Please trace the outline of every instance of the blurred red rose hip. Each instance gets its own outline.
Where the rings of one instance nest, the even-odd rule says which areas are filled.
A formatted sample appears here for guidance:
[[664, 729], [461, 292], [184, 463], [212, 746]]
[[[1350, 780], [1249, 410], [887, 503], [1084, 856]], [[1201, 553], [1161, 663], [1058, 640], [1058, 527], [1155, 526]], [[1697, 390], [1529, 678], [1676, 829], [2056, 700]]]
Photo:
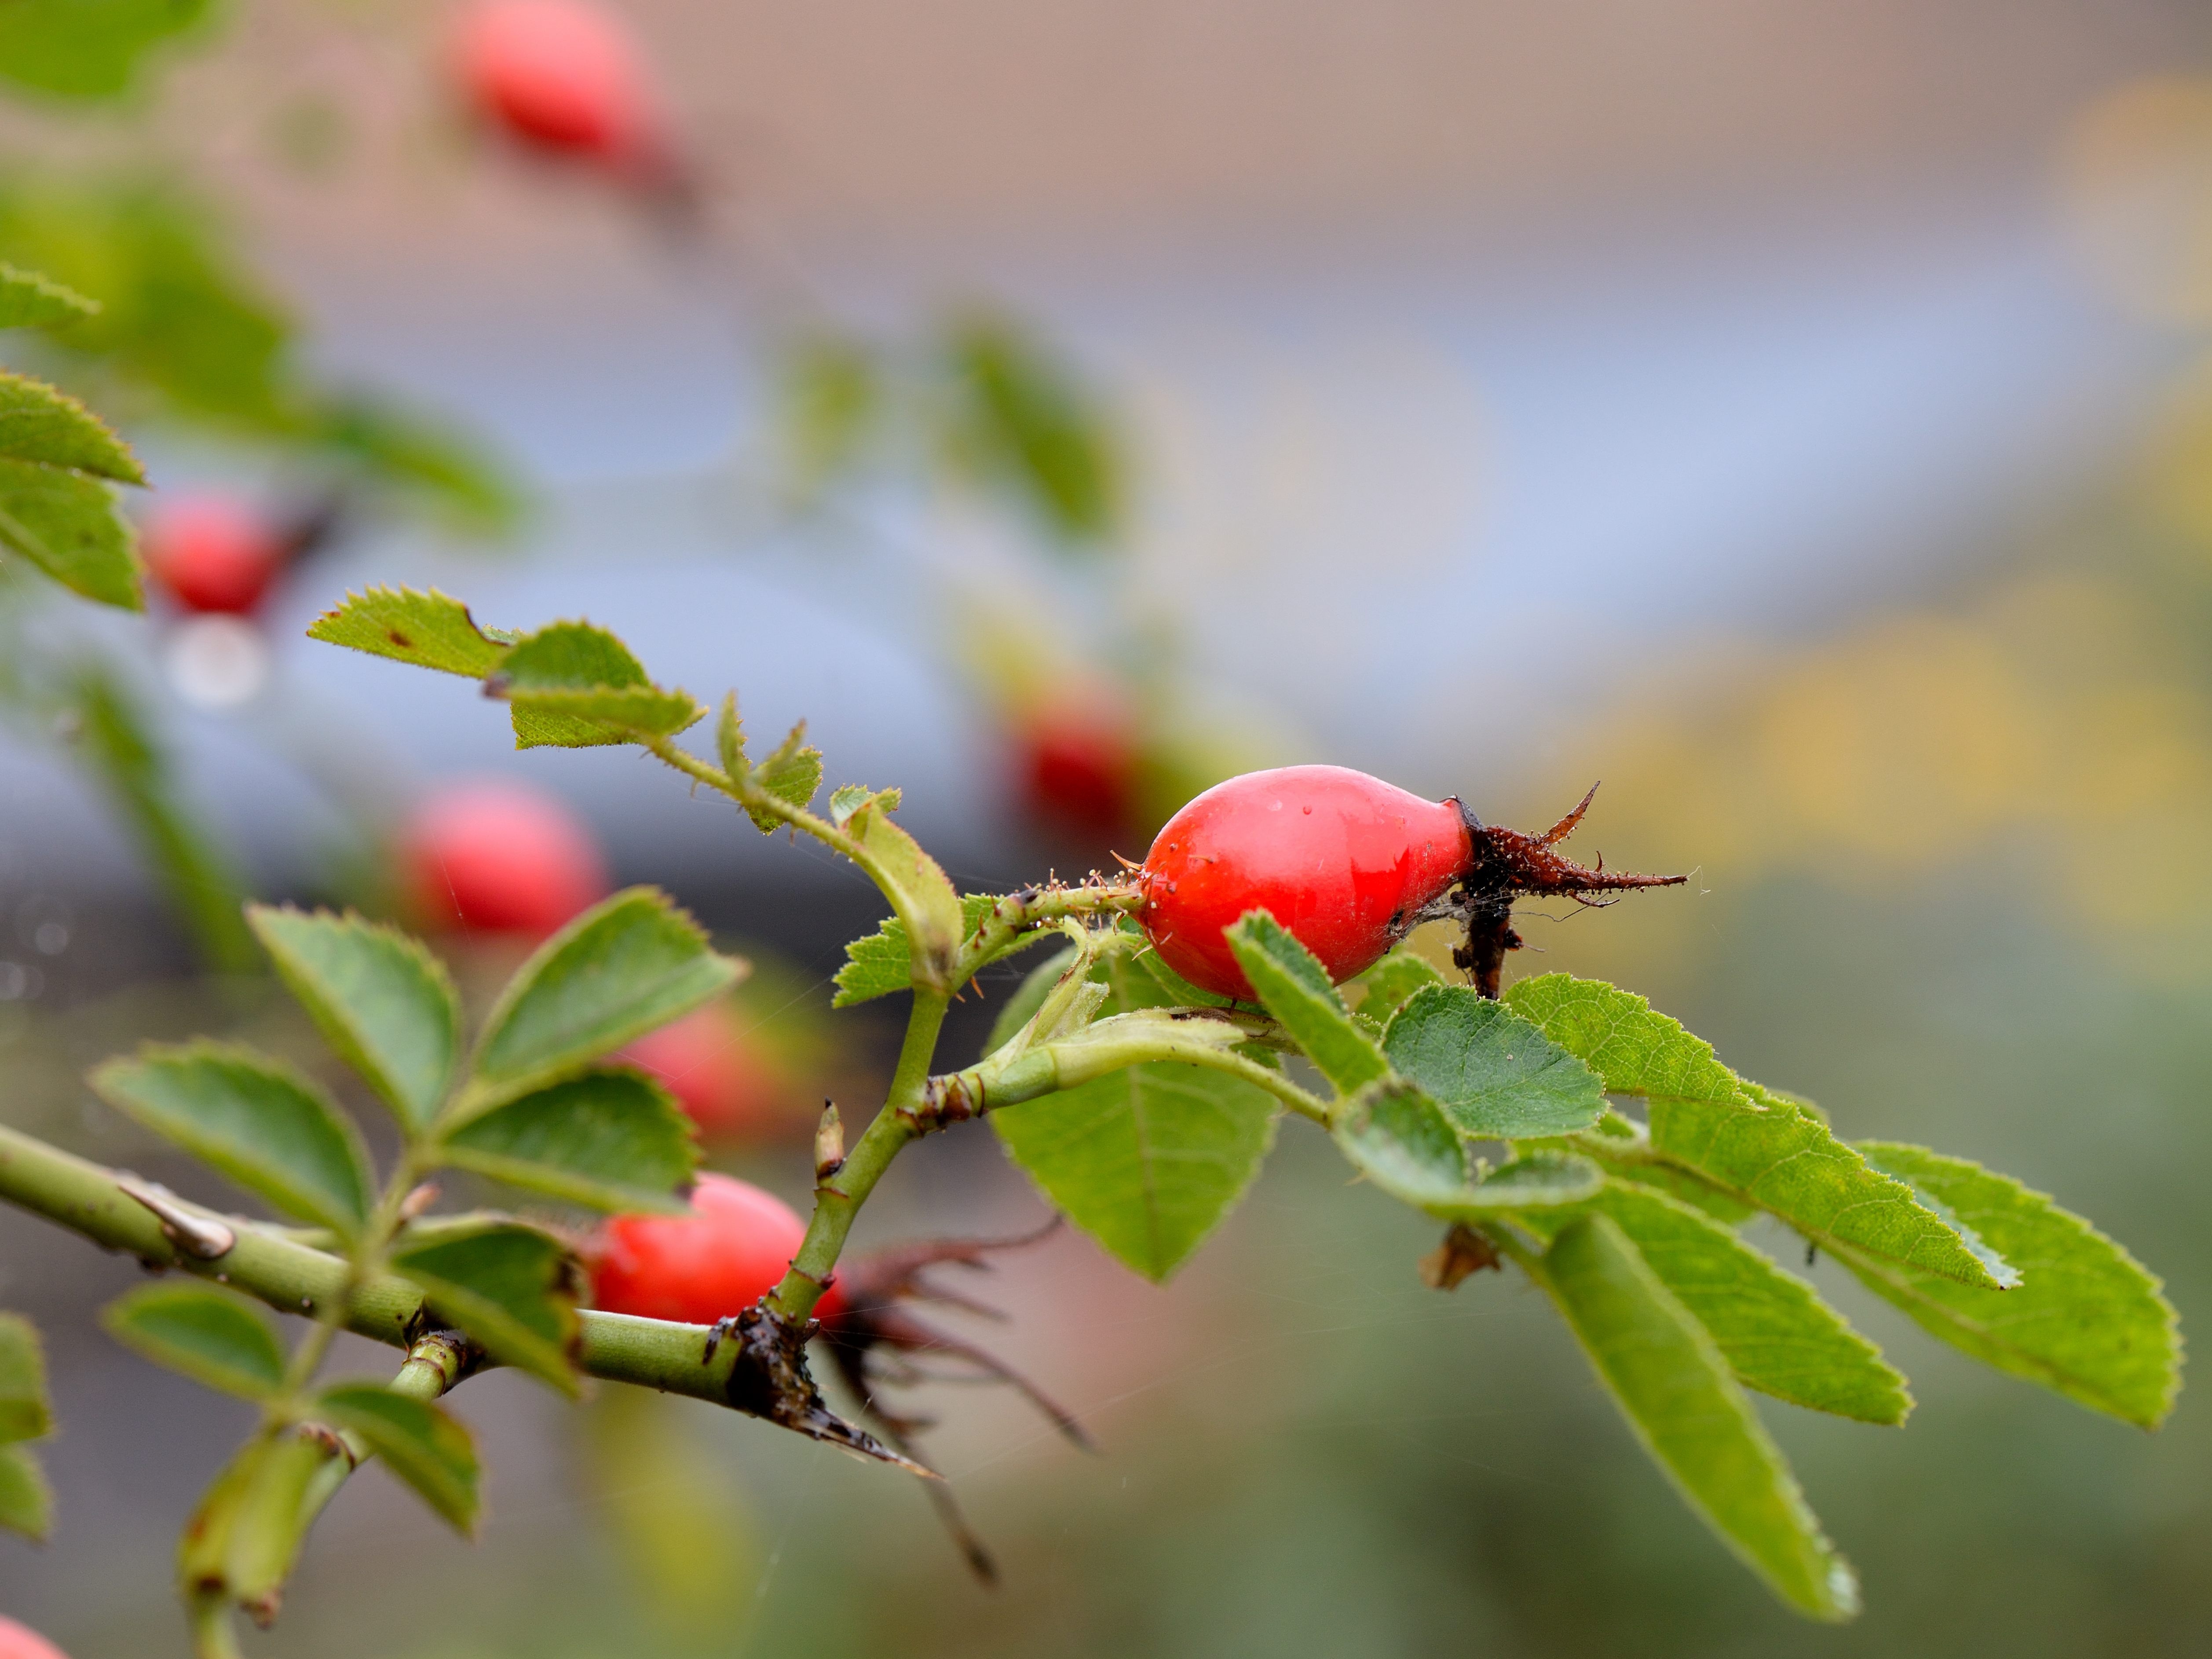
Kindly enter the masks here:
[[196, 612], [246, 614], [257, 608], [283, 568], [289, 550], [286, 536], [265, 514], [245, 501], [222, 493], [182, 494], [161, 500], [152, 509], [141, 532], [141, 550], [152, 577], [181, 608]]
[[[605, 1311], [707, 1325], [750, 1307], [780, 1281], [803, 1241], [806, 1224], [776, 1196], [741, 1180], [709, 1171], [699, 1176], [688, 1216], [629, 1214], [613, 1217], [603, 1227], [596, 1255], [593, 1305]], [[834, 1282], [816, 1306], [816, 1317], [828, 1320], [842, 1309]]]
[[619, 17], [586, 0], [488, 0], [469, 9], [453, 40], [457, 68], [465, 93], [482, 114], [526, 144], [582, 158], [629, 167], [653, 166], [661, 161], [664, 147], [659, 113], [647, 73], [629, 28]]
[[1030, 720], [1018, 736], [1020, 780], [1027, 805], [1034, 817], [1052, 826], [1103, 840], [1127, 830], [1133, 820], [1134, 781], [1139, 754], [1128, 720], [1115, 709], [1083, 705], [1067, 705], [1048, 708]]
[[520, 784], [502, 780], [447, 787], [431, 796], [412, 815], [400, 835], [401, 876], [414, 908], [426, 921], [477, 931], [544, 937], [606, 895], [610, 886], [601, 854], [590, 833], [562, 801]]
[[3, 1615], [0, 1615], [0, 1659], [66, 1659], [61, 1650], [36, 1632]]
[[630, 1043], [617, 1056], [654, 1075], [667, 1087], [704, 1137], [712, 1139], [756, 1139], [780, 1130], [778, 1109], [782, 1092], [779, 1073], [756, 1040], [741, 1029], [726, 1006], [714, 1003]]

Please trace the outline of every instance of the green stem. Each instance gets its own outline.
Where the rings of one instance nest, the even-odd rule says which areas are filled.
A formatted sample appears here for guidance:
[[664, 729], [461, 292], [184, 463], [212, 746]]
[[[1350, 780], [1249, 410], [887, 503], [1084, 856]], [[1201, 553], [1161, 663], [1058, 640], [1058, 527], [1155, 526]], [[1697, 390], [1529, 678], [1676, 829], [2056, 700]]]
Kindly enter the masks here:
[[815, 1207], [799, 1250], [769, 1299], [778, 1313], [799, 1320], [808, 1316], [831, 1278], [855, 1215], [896, 1154], [920, 1133], [916, 1121], [930, 1080], [929, 1067], [949, 1001], [945, 994], [915, 987], [905, 1038], [884, 1105], [838, 1168], [818, 1181]]
[[[226, 1226], [236, 1237], [231, 1248], [210, 1261], [187, 1254], [167, 1235], [157, 1216], [123, 1192], [115, 1171], [61, 1151], [13, 1128], [0, 1125], [0, 1199], [52, 1220], [108, 1249], [133, 1255], [151, 1268], [185, 1272], [254, 1296], [280, 1311], [312, 1317], [339, 1301], [350, 1273], [347, 1261], [258, 1224], [179, 1200], [169, 1200], [177, 1212]], [[580, 1315], [580, 1370], [591, 1376], [727, 1405], [724, 1387], [731, 1359], [710, 1366], [702, 1361], [706, 1328], [585, 1310]], [[365, 1275], [344, 1304], [343, 1328], [403, 1350], [425, 1299], [419, 1286], [379, 1270]]]

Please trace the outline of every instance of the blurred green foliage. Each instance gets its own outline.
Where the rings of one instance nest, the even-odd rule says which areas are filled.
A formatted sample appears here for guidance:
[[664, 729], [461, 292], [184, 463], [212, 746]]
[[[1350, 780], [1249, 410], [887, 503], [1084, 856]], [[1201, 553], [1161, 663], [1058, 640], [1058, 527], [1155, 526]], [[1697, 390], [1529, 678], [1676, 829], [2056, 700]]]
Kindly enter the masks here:
[[33, 92], [75, 101], [116, 99], [137, 89], [148, 55], [198, 27], [211, 12], [210, 0], [10, 0], [0, 11], [0, 78]]

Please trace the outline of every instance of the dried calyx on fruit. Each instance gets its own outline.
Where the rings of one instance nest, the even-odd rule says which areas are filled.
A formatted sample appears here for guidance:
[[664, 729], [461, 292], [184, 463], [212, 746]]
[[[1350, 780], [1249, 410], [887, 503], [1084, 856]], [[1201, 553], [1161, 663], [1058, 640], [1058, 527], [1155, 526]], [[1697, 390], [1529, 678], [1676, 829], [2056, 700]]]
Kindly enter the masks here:
[[1587, 903], [1623, 890], [1679, 884], [1686, 878], [1626, 874], [1583, 866], [1552, 849], [1577, 825], [1595, 792], [1540, 836], [1486, 825], [1455, 797], [1435, 803], [1347, 768], [1313, 765], [1255, 772], [1228, 780], [1194, 799], [1161, 830], [1140, 872], [1146, 899], [1139, 917], [1158, 954], [1190, 983], [1218, 994], [1249, 1000], [1254, 994], [1222, 933], [1249, 910], [1265, 910], [1311, 951], [1337, 983], [1364, 971], [1422, 922], [1455, 918], [1467, 927], [1467, 941], [1454, 955], [1485, 996], [1496, 996], [1504, 953], [1521, 945], [1510, 923], [1512, 903], [1524, 896], [1569, 896]]

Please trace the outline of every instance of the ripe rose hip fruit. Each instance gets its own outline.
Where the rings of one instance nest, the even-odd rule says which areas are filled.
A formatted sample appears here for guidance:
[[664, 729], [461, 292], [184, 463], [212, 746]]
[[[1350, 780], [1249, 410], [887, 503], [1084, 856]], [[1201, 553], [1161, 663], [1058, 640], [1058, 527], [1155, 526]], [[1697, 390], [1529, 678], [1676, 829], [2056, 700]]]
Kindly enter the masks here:
[[1465, 921], [1468, 942], [1453, 954], [1484, 995], [1496, 996], [1504, 953], [1522, 944], [1509, 923], [1513, 900], [1528, 895], [1576, 898], [1686, 880], [1584, 868], [1552, 849], [1578, 825], [1595, 792], [1540, 836], [1482, 823], [1455, 798], [1433, 803], [1362, 773], [1332, 766], [1298, 766], [1243, 775], [1208, 789], [1183, 807], [1159, 833], [1140, 872], [1146, 898], [1139, 917], [1156, 951], [1183, 978], [1214, 994], [1249, 1000], [1254, 994], [1222, 933], [1250, 909], [1264, 909], [1315, 955], [1338, 983], [1372, 966], [1421, 919], [1421, 911], [1456, 890], [1449, 913]]
[[287, 561], [290, 550], [285, 533], [265, 515], [243, 501], [218, 493], [181, 495], [161, 501], [149, 514], [141, 535], [141, 550], [152, 576], [183, 609], [196, 612], [246, 614], [258, 605]]
[[62, 1651], [47, 1639], [6, 1616], [0, 1616], [0, 1659], [67, 1659]]
[[[629, 1214], [611, 1218], [601, 1231], [594, 1273], [594, 1306], [604, 1310], [690, 1323], [709, 1324], [749, 1308], [781, 1280], [804, 1238], [806, 1225], [787, 1205], [757, 1186], [710, 1171], [699, 1176], [688, 1216]], [[816, 1317], [829, 1321], [842, 1310], [842, 1299], [834, 1281], [816, 1306]]]
[[1035, 817], [1058, 827], [1103, 840], [1127, 828], [1133, 819], [1137, 751], [1127, 720], [1110, 709], [1071, 705], [1048, 709], [1027, 722], [1018, 737], [1020, 777], [1027, 803]]
[[623, 166], [655, 165], [662, 151], [659, 117], [647, 75], [631, 36], [620, 19], [586, 0], [485, 0], [464, 17], [454, 40], [455, 58], [463, 88], [481, 112], [518, 138], [544, 149]]
[[1159, 831], [1142, 869], [1146, 899], [1139, 920], [1161, 957], [1187, 981], [1218, 994], [1249, 1000], [1254, 994], [1222, 934], [1251, 908], [1265, 909], [1316, 955], [1334, 981], [1350, 978], [1373, 963], [1409, 930], [1416, 912], [1449, 890], [1472, 863], [1470, 830], [1455, 800], [1434, 803], [1348, 768], [1309, 764], [1247, 774], [1217, 785], [1190, 801]]
[[436, 793], [413, 814], [399, 837], [404, 878], [415, 908], [427, 920], [474, 931], [519, 933], [535, 938], [551, 933], [610, 890], [604, 863], [590, 834], [562, 802], [520, 784], [501, 780], [451, 787]]

